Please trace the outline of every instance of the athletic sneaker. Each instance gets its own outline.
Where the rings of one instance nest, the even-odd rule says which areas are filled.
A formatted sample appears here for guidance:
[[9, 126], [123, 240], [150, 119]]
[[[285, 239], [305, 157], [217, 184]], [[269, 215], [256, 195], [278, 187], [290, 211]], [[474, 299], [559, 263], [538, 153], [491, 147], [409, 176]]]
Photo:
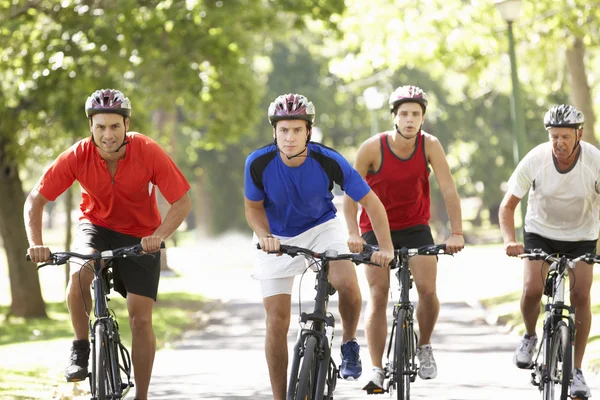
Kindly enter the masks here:
[[537, 342], [537, 335], [529, 336], [525, 335], [522, 339], [517, 348], [514, 354], [513, 361], [518, 368], [525, 369], [529, 369], [533, 364], [533, 356], [536, 348]]
[[87, 378], [88, 372], [88, 365], [90, 350], [89, 340], [74, 340], [71, 348], [70, 363], [65, 370], [65, 377], [68, 382], [74, 382], [81, 381]]
[[574, 371], [573, 381], [571, 385], [570, 392], [572, 398], [578, 397], [582, 397], [587, 398], [591, 397], [591, 392], [589, 388], [586, 383], [581, 370], [576, 368]]
[[385, 376], [384, 369], [377, 367], [373, 367], [369, 379], [368, 383], [363, 387], [363, 390], [371, 391], [375, 391], [379, 390], [383, 391], [383, 384]]
[[419, 367], [418, 374], [421, 379], [435, 379], [437, 375], [437, 366], [432, 352], [432, 348], [430, 344], [421, 346], [417, 350], [417, 357], [419, 361]]
[[361, 360], [359, 355], [360, 347], [355, 338], [341, 345], [341, 350], [342, 360], [340, 368], [340, 374], [343, 379], [350, 380], [354, 380], [358, 379], [361, 375], [362, 371], [362, 367]]

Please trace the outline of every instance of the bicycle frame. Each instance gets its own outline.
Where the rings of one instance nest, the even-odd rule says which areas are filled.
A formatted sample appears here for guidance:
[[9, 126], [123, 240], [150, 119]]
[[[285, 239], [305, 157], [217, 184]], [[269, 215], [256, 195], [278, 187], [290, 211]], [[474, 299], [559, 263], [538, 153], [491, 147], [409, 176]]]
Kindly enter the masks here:
[[[104, 267], [101, 260], [94, 259], [94, 278], [92, 283], [94, 294], [94, 313], [95, 319], [89, 321], [89, 325], [91, 340], [92, 368], [89, 376], [90, 388], [92, 399], [96, 399], [98, 395], [95, 383], [96, 378], [97, 352], [98, 346], [104, 346], [105, 356], [109, 362], [108, 371], [110, 375], [103, 378], [108, 382], [107, 389], [118, 399], [125, 397], [133, 385], [131, 381], [131, 359], [128, 351], [121, 343], [117, 322], [110, 313], [108, 306], [110, 287], [110, 262]], [[96, 337], [99, 324], [103, 325], [102, 331], [105, 338]], [[121, 380], [121, 371], [126, 375], [126, 384]], [[119, 362], [119, 357], [122, 361], [123, 365]]]
[[[414, 382], [417, 372], [415, 360], [416, 352], [416, 343], [414, 331], [414, 307], [409, 298], [409, 294], [413, 281], [411, 272], [408, 264], [409, 258], [408, 253], [398, 253], [398, 269], [395, 274], [398, 280], [400, 295], [399, 301], [394, 304], [392, 328], [388, 345], [387, 356], [388, 362], [384, 372], [389, 379], [386, 391], [392, 390], [405, 376], [400, 377], [397, 372], [398, 366], [394, 364], [396, 356], [394, 347], [398, 346], [397, 339], [402, 334], [396, 331], [402, 328], [406, 333], [405, 339], [408, 345], [403, 351], [408, 361], [410, 368], [407, 372], [410, 382]], [[399, 314], [404, 311], [406, 327], [398, 327]]]
[[[332, 314], [327, 314], [327, 308], [329, 300], [329, 296], [334, 294], [335, 290], [328, 280], [329, 270], [329, 261], [324, 261], [317, 272], [315, 288], [316, 294], [313, 313], [300, 312], [299, 323], [305, 325], [300, 327], [294, 348], [292, 366], [290, 373], [290, 382], [287, 399], [294, 400], [295, 388], [292, 380], [296, 379], [307, 341], [311, 335], [317, 339], [316, 352], [316, 358], [319, 365], [318, 370], [318, 376], [315, 388], [315, 393], [310, 394], [311, 398], [318, 399], [329, 399], [336, 386], [338, 372], [337, 367], [331, 356], [331, 346], [333, 339], [335, 327], [335, 320]], [[327, 394], [323, 394], [326, 384], [329, 390]], [[312, 322], [309, 329], [304, 327], [308, 322]]]

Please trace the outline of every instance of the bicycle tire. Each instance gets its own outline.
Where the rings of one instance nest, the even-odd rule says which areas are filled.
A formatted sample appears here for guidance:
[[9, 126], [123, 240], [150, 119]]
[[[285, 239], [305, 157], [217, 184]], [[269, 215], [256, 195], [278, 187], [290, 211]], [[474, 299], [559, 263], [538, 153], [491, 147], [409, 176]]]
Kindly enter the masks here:
[[[570, 343], [570, 337], [568, 325], [563, 321], [559, 321], [555, 328], [549, 343], [549, 357], [546, 364], [548, 379], [544, 379], [543, 394], [543, 400], [566, 400], [570, 397], [568, 395], [572, 370], [571, 359], [572, 349]], [[555, 387], [558, 382], [561, 386], [560, 397], [556, 397]]]
[[108, 369], [110, 394], [114, 397], [121, 398], [123, 389], [120, 368], [119, 364], [118, 347], [117, 343], [109, 339], [107, 348], [109, 349], [107, 353], [109, 362], [107, 367]]
[[409, 324], [407, 310], [401, 309], [397, 314], [394, 355], [395, 361], [394, 365], [395, 369], [395, 376], [397, 400], [406, 400], [410, 399], [410, 386], [411, 366], [409, 350], [410, 346], [409, 337]]
[[[333, 365], [330, 361], [331, 359], [331, 349], [327, 339], [322, 339], [326, 342], [322, 353], [322, 357], [318, 357], [317, 363], [316, 374], [315, 400], [320, 400], [325, 399], [325, 388], [332, 389], [328, 387], [332, 384], [331, 383], [329, 377], [331, 375], [329, 372]], [[328, 390], [328, 393], [332, 392], [332, 390]]]
[[296, 392], [295, 400], [314, 400], [316, 385], [316, 372], [317, 362], [316, 358], [317, 338], [313, 336], [309, 336], [306, 340], [305, 345], [304, 354], [302, 358], [302, 364], [299, 375]]
[[94, 341], [95, 360], [92, 381], [95, 391], [95, 398], [98, 400], [104, 400], [108, 399], [107, 371], [107, 363], [111, 362], [107, 360], [106, 345], [106, 337], [105, 326], [101, 323], [97, 323], [94, 329], [95, 334]]

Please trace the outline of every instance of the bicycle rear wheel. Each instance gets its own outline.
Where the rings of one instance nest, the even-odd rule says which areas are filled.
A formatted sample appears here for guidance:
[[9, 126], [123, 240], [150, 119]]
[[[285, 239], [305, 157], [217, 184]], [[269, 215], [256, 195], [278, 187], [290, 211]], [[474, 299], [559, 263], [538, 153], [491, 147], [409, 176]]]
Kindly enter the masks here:
[[317, 359], [317, 338], [313, 336], [309, 336], [306, 341], [302, 363], [297, 383], [296, 394], [293, 400], [311, 400], [315, 399], [317, 371], [318, 360]]
[[407, 310], [401, 308], [397, 315], [395, 335], [394, 360], [394, 368], [397, 396], [397, 400], [406, 400], [410, 399], [411, 366], [410, 347], [410, 328]]
[[[549, 347], [550, 351], [547, 362], [547, 379], [544, 380], [543, 395], [544, 400], [566, 400], [570, 397], [568, 395], [572, 372], [572, 349], [570, 341], [570, 333], [567, 324], [563, 321], [559, 321], [553, 333]], [[561, 384], [560, 395], [555, 389], [555, 384]]]

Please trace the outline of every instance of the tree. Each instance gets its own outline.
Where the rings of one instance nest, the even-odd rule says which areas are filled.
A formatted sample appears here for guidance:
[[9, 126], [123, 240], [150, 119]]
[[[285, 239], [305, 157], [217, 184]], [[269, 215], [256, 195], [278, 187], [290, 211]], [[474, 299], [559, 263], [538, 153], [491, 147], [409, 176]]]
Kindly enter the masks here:
[[43, 316], [45, 313], [34, 265], [25, 262], [23, 255], [27, 247], [22, 216], [19, 212], [23, 204], [23, 190], [18, 168], [31, 158], [42, 160], [55, 157], [60, 149], [66, 148], [70, 138], [89, 132], [87, 122], [83, 117], [83, 103], [89, 94], [100, 87], [118, 87], [128, 94], [134, 105], [132, 126], [138, 130], [151, 126], [149, 116], [156, 107], [185, 114], [185, 131], [189, 134], [190, 146], [207, 146], [227, 140], [233, 141], [255, 121], [250, 115], [246, 125], [232, 122], [242, 101], [249, 107], [255, 107], [261, 94], [261, 78], [265, 73], [260, 62], [261, 45], [265, 38], [286, 29], [303, 26], [306, 20], [313, 18], [328, 21], [330, 16], [343, 10], [343, 1], [308, 0], [300, 3], [281, 0], [227, 2], [219, 1], [198, 1], [176, 2], [152, 0], [141, 2], [136, 0], [73, 2], [65, 1], [31, 0], [17, 3], [0, 2], [0, 155], [0, 191], [11, 194], [0, 201], [0, 226], [9, 265], [12, 298], [11, 313], [24, 317]]

